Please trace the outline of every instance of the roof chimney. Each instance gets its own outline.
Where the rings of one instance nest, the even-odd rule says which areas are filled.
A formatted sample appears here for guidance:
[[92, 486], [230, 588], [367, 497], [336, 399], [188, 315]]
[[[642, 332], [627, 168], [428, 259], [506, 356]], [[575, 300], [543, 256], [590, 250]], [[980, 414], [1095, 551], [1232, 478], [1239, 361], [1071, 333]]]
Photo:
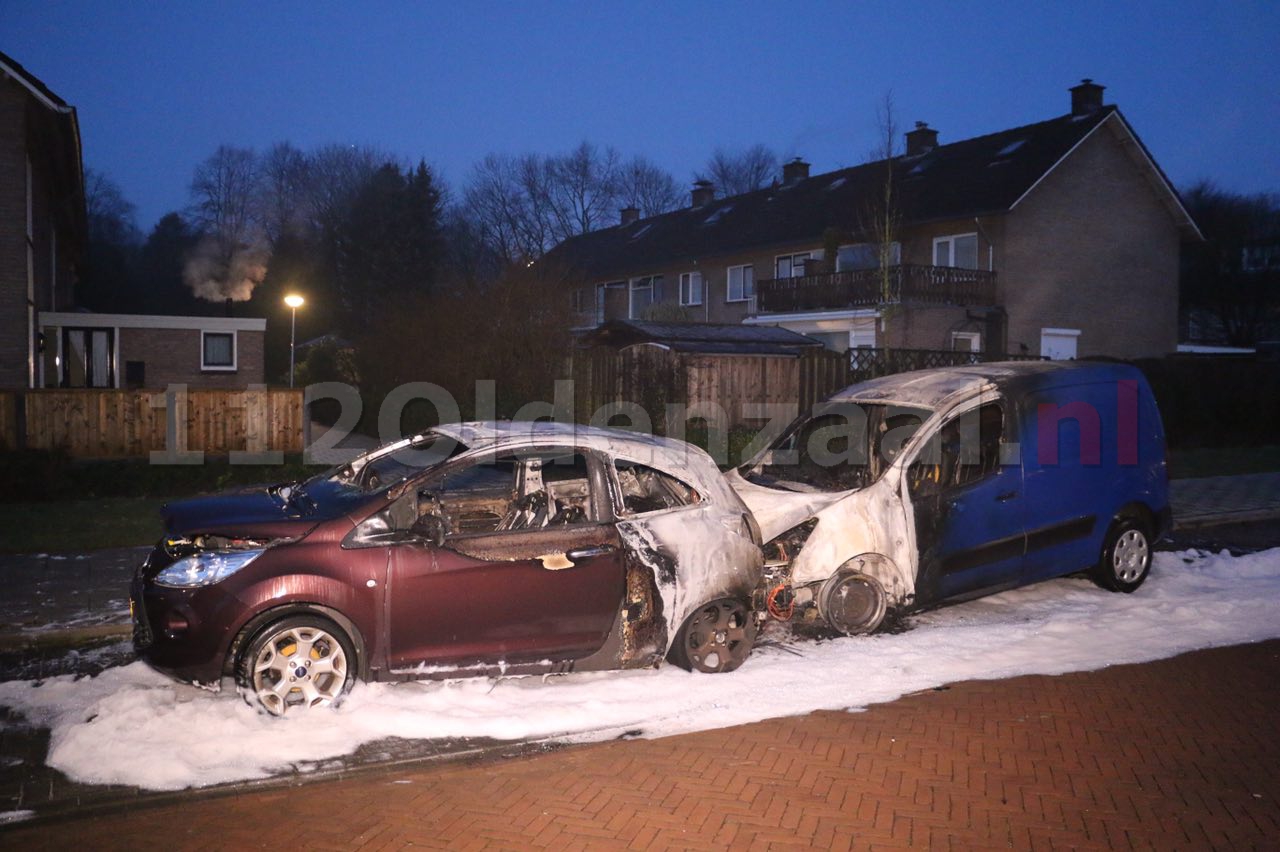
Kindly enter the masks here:
[[1081, 83], [1069, 89], [1071, 93], [1071, 114], [1077, 116], [1089, 114], [1101, 108], [1103, 104], [1103, 92], [1106, 87], [1095, 83], [1089, 78], [1084, 78]]
[[927, 123], [922, 121], [915, 121], [915, 128], [905, 134], [906, 144], [906, 156], [912, 156], [925, 154], [937, 147], [938, 130], [930, 128]]
[[704, 179], [695, 181], [693, 187], [691, 194], [691, 206], [695, 208], [699, 207], [714, 201], [715, 197], [715, 189], [714, 184], [710, 181]]
[[796, 157], [783, 165], [783, 183], [788, 185], [808, 178], [809, 174], [810, 164], [804, 161], [800, 157]]
[[634, 205], [628, 205], [620, 210], [620, 224], [624, 226], [631, 224], [639, 220], [640, 209]]

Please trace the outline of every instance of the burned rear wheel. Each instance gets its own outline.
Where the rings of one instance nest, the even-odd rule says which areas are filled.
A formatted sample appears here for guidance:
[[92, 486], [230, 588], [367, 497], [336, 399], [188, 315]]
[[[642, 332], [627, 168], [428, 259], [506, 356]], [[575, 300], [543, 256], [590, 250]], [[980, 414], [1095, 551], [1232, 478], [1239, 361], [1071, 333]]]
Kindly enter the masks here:
[[755, 640], [756, 623], [745, 603], [730, 597], [708, 603], [691, 614], [678, 633], [668, 655], [670, 661], [686, 670], [713, 673], [733, 671], [745, 661]]
[[314, 616], [292, 616], [274, 623], [262, 630], [248, 646], [240, 661], [238, 673], [240, 686], [246, 700], [273, 715], [279, 716], [332, 704], [348, 690], [354, 681], [355, 655], [350, 640], [342, 630], [326, 619]]

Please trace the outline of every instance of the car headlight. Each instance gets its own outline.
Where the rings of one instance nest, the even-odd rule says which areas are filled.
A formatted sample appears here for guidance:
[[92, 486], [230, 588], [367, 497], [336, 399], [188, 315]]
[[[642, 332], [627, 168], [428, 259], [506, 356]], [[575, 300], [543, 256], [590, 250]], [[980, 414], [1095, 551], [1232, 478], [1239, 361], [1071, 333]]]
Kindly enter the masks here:
[[204, 552], [185, 557], [160, 571], [154, 579], [157, 584], [181, 588], [190, 588], [206, 586], [219, 582], [247, 565], [265, 552], [264, 548], [228, 552]]

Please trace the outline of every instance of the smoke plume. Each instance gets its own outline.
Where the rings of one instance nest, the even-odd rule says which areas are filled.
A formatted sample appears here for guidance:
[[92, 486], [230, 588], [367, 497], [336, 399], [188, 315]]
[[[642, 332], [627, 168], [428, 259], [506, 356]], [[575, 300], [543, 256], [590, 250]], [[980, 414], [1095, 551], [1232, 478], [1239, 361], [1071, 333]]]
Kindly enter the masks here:
[[269, 252], [265, 247], [253, 245], [229, 245], [216, 237], [206, 236], [200, 241], [187, 259], [183, 273], [184, 281], [197, 298], [213, 302], [234, 301], [247, 301], [251, 297], [253, 290], [266, 276]]

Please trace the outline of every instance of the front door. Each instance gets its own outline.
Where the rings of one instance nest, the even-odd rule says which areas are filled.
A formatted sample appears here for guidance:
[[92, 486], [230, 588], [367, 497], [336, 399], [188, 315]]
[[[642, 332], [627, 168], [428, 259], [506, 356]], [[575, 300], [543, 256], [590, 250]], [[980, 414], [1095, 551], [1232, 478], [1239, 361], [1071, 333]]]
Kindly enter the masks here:
[[623, 603], [625, 576], [620, 539], [611, 519], [598, 517], [593, 482], [603, 482], [595, 458], [569, 450], [494, 459], [454, 468], [423, 487], [419, 511], [434, 514], [445, 527], [443, 545], [421, 540], [392, 548], [389, 589], [389, 658], [393, 670], [419, 666], [490, 664], [579, 659], [602, 647]]
[[917, 585], [918, 601], [923, 604], [950, 597], [1016, 585], [1020, 580], [1025, 547], [1021, 466], [1015, 463], [1001, 464], [1008, 411], [1002, 401], [996, 399], [947, 419], [908, 468], [908, 488], [914, 516], [921, 572]]

